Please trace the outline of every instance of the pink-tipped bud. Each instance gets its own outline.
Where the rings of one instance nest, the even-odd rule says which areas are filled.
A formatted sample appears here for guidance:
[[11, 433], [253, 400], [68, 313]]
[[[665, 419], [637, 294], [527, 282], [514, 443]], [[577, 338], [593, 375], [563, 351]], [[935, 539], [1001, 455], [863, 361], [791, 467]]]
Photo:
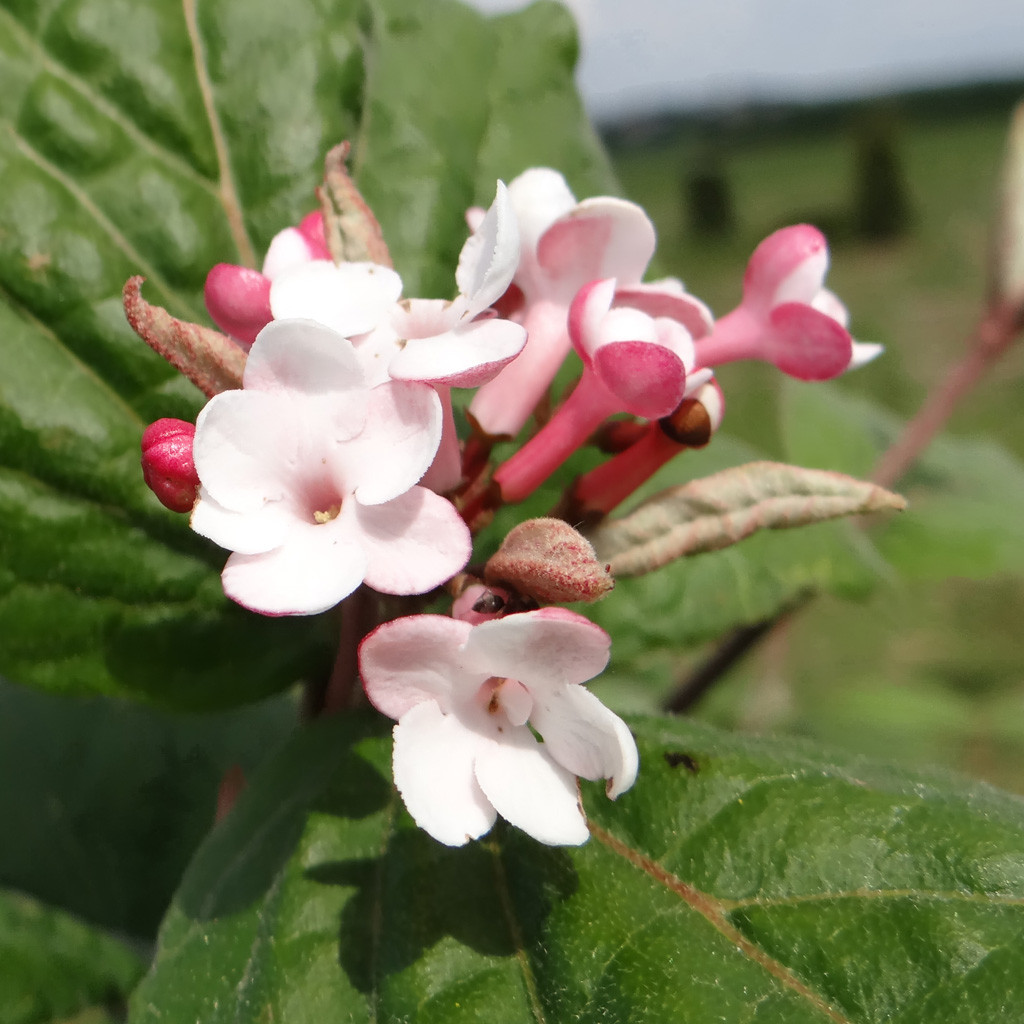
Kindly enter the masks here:
[[309, 251], [309, 259], [313, 260], [324, 259], [332, 259], [326, 238], [324, 219], [321, 211], [314, 211], [304, 217], [298, 226], [297, 231], [303, 236]]
[[175, 512], [190, 512], [196, 500], [199, 482], [193, 459], [194, 424], [171, 418], [164, 418], [154, 422], [144, 431], [141, 442], [143, 475], [146, 483], [164, 506]]
[[214, 266], [208, 274], [204, 289], [205, 302], [211, 317], [221, 329], [246, 346], [251, 345], [260, 330], [270, 322], [273, 317], [270, 306], [270, 280], [263, 274], [249, 268], [222, 263]]

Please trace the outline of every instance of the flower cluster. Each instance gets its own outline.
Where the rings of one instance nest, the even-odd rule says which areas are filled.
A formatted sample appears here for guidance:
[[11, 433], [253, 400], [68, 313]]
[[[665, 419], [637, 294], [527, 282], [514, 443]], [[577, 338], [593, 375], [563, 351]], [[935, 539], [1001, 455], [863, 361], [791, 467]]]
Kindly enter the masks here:
[[[589, 835], [575, 779], [605, 779], [612, 799], [632, 786], [638, 767], [636, 746], [626, 725], [581, 684], [600, 674], [609, 659], [610, 638], [585, 618], [548, 602], [595, 597], [610, 587], [582, 553], [590, 547], [564, 523], [539, 519], [507, 550], [496, 582], [464, 574], [476, 533], [500, 505], [521, 502], [601, 429], [616, 454], [567, 488], [560, 511], [573, 523], [604, 517], [676, 452], [708, 443], [725, 414], [714, 367], [739, 359], [763, 359], [801, 380], [827, 380], [873, 357], [878, 348], [852, 341], [843, 305], [823, 287], [828, 251], [820, 232], [803, 224], [766, 238], [750, 259], [739, 307], [718, 319], [676, 279], [643, 282], [655, 245], [655, 229], [640, 206], [605, 196], [578, 202], [557, 171], [533, 168], [497, 190], [492, 207], [467, 212], [471, 230], [455, 270], [454, 300], [404, 297], [400, 274], [382, 262], [332, 260], [322, 215], [313, 214], [273, 238], [261, 271], [221, 264], [209, 272], [205, 298], [212, 318], [247, 354], [240, 388], [213, 395], [194, 425], [161, 419], [143, 435], [145, 480], [168, 508], [190, 512], [192, 529], [230, 551], [222, 576], [225, 594], [264, 615], [314, 614], [330, 609], [362, 586], [387, 595], [426, 595], [447, 584], [455, 601], [450, 615], [416, 614], [380, 621], [362, 638], [359, 671], [369, 702], [394, 720], [394, 778], [415, 822], [444, 844], [458, 845], [485, 834], [499, 815], [546, 844], [579, 844]], [[582, 360], [582, 375], [572, 392], [505, 462], [492, 466], [492, 446], [521, 432], [571, 350]], [[459, 440], [452, 411], [451, 388], [477, 388], [467, 411], [472, 436]]]

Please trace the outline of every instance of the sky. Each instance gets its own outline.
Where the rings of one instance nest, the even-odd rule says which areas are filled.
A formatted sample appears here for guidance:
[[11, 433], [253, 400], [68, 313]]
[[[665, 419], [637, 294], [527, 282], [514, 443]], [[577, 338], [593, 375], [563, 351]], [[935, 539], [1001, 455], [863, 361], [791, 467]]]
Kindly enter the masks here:
[[[728, 105], [753, 98], [811, 99], [876, 94], [907, 87], [1024, 76], [1024, 0], [565, 0], [579, 21], [582, 46], [578, 83], [591, 114], [597, 117], [682, 106]], [[526, 6], [524, 0], [471, 0], [478, 8], [494, 11]]]

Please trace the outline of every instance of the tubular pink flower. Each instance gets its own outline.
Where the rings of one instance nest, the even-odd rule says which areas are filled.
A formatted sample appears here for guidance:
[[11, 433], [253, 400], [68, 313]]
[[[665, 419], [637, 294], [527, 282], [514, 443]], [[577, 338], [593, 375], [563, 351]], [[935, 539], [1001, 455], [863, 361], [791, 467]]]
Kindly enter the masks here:
[[360, 646], [360, 671], [369, 700], [383, 713], [395, 719], [393, 767], [396, 786], [416, 823], [440, 842], [457, 847], [488, 832], [498, 814], [545, 844], [578, 846], [590, 836], [579, 804], [574, 776], [608, 779], [607, 793], [613, 800], [634, 783], [638, 766], [637, 747], [626, 725], [580, 684], [600, 673], [607, 664], [610, 638], [586, 618], [560, 608], [546, 608], [477, 624], [436, 615], [418, 615], [380, 625]]
[[639, 283], [655, 248], [655, 230], [643, 210], [631, 202], [609, 197], [597, 197], [577, 203], [563, 177], [547, 168], [533, 168], [512, 181], [508, 191], [520, 227], [521, 247], [519, 265], [512, 283], [523, 295], [522, 321], [529, 335], [524, 352], [492, 381], [479, 389], [470, 406], [470, 414], [486, 434], [514, 436], [521, 428], [549, 386], [570, 348], [566, 317], [574, 295], [588, 281], [615, 276], [624, 287]]
[[198, 495], [199, 481], [193, 458], [193, 441], [196, 427], [193, 423], [164, 417], [148, 426], [141, 437], [142, 465], [145, 482], [165, 507], [176, 512], [190, 512]]
[[266, 254], [261, 272], [244, 267], [224, 263], [215, 265], [208, 274], [204, 288], [204, 298], [211, 317], [220, 328], [247, 347], [251, 344], [261, 329], [273, 318], [270, 302], [271, 281], [293, 267], [312, 260], [331, 259], [326, 241], [322, 213], [314, 212], [304, 217], [298, 227], [285, 228], [273, 238]]
[[[580, 289], [571, 306], [568, 319], [569, 335], [584, 364], [583, 375], [575, 390], [544, 427], [494, 473], [504, 502], [522, 501], [584, 443], [604, 419], [618, 411], [653, 419], [670, 414], [688, 393], [687, 370], [694, 365], [694, 346], [691, 334], [679, 320], [664, 316], [652, 317], [641, 309], [619, 303], [615, 279], [592, 281]], [[675, 294], [641, 291], [635, 287], [629, 292], [640, 304], [686, 316], [699, 329], [706, 329], [689, 304]], [[706, 374], [694, 386], [706, 380]]]
[[639, 438], [626, 449], [576, 480], [572, 487], [569, 498], [569, 514], [575, 519], [591, 520], [608, 514], [631, 495], [679, 452], [689, 447], [703, 447], [718, 429], [724, 416], [724, 396], [716, 380], [711, 380], [700, 387], [670, 416], [648, 424]]
[[771, 362], [788, 375], [804, 380], [828, 380], [867, 360], [871, 346], [863, 346], [858, 352], [846, 327], [846, 311], [836, 297], [822, 287], [828, 264], [828, 251], [825, 237], [814, 227], [804, 224], [779, 230], [760, 243], [750, 259], [744, 280], [743, 299], [737, 308], [717, 321], [710, 335], [697, 344], [697, 365], [709, 367], [741, 359], [756, 359]]
[[220, 393], [199, 414], [193, 451], [201, 486], [191, 521], [195, 531], [232, 551], [221, 578], [227, 595], [249, 609], [270, 615], [313, 614], [331, 607], [363, 583], [388, 594], [426, 593], [462, 569], [470, 554], [469, 532], [451, 504], [417, 483], [432, 461], [441, 432], [441, 410], [435, 391], [424, 385], [389, 382], [370, 389], [350, 341], [320, 324], [305, 320], [279, 320], [267, 326], [254, 343], [244, 370], [243, 390]]

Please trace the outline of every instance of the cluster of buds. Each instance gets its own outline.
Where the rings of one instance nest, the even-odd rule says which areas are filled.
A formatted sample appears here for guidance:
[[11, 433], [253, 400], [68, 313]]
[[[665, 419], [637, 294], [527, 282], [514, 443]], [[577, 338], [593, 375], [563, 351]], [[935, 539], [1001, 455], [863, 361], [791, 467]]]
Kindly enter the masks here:
[[[450, 615], [416, 614], [381, 623], [361, 640], [360, 675], [370, 703], [397, 721], [394, 732], [394, 780], [416, 822], [442, 843], [457, 845], [486, 833], [498, 814], [547, 844], [581, 844], [588, 834], [575, 779], [605, 779], [612, 799], [633, 785], [639, 760], [628, 727], [581, 684], [600, 674], [609, 659], [610, 638], [597, 625], [557, 604], [596, 598], [612, 585], [586, 541], [558, 518], [523, 523], [477, 578], [464, 575], [476, 533], [499, 506], [523, 501], [580, 447], [601, 435], [614, 455], [569, 486], [555, 515], [578, 523], [604, 517], [676, 453], [711, 441], [726, 407], [713, 368], [738, 359], [763, 359], [801, 380], [827, 380], [870, 358], [878, 349], [852, 341], [842, 305], [822, 285], [828, 261], [825, 239], [806, 224], [775, 232], [750, 258], [740, 306], [718, 320], [676, 280], [642, 281], [655, 247], [655, 229], [640, 206], [612, 197], [576, 200], [559, 173], [533, 168], [498, 190], [491, 208], [468, 211], [470, 233], [457, 263], [454, 300], [410, 298], [379, 244], [366, 260], [334, 260], [320, 212], [275, 236], [261, 271], [222, 264], [210, 270], [205, 292], [209, 313], [245, 358], [239, 386], [214, 392], [194, 425], [161, 419], [143, 435], [145, 480], [169, 509], [190, 512], [192, 529], [230, 551], [221, 579], [227, 596], [264, 615], [313, 615], [333, 607], [362, 585], [388, 595], [424, 595], [448, 584], [454, 601]], [[492, 465], [493, 445], [520, 434], [573, 349], [583, 362], [582, 375], [572, 392], [505, 462]], [[477, 388], [469, 406], [470, 438], [456, 436], [451, 388]]]

